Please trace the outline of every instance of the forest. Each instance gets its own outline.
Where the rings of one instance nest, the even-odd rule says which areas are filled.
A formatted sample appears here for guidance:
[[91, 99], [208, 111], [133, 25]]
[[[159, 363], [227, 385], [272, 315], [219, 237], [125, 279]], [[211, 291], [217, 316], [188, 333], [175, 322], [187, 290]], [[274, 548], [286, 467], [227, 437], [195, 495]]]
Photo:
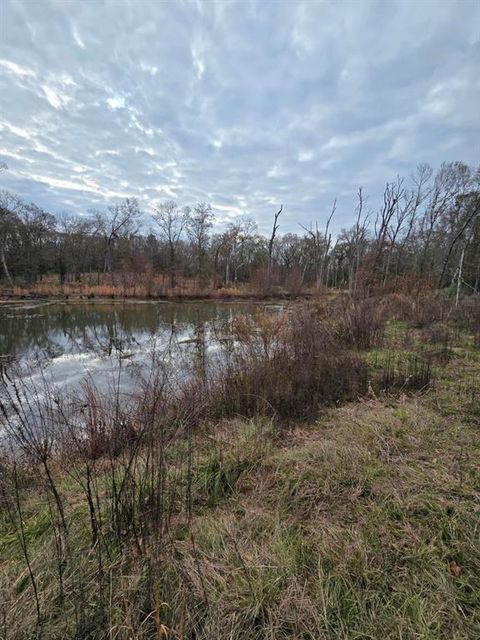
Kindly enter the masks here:
[[88, 211], [83, 214], [55, 216], [32, 203], [6, 191], [0, 193], [0, 259], [3, 285], [11, 289], [16, 285], [31, 290], [45, 281], [62, 285], [105, 285], [95, 293], [110, 291], [136, 296], [158, 297], [169, 292], [181, 294], [187, 282], [193, 292], [248, 286], [261, 295], [282, 291], [297, 295], [307, 288], [330, 287], [353, 290], [360, 286], [368, 290], [399, 286], [399, 278], [408, 283], [421, 280], [434, 289], [451, 286], [460, 293], [478, 292], [480, 287], [480, 169], [454, 162], [443, 164], [435, 173], [429, 165], [419, 165], [411, 176], [387, 182], [376, 209], [370, 207], [374, 194], [368, 194], [361, 188], [352, 197], [351, 225], [337, 234], [332, 233], [336, 212], [336, 202], [308, 226], [299, 226], [299, 233], [281, 233], [283, 206], [272, 212], [272, 232], [268, 237], [259, 233], [254, 218], [247, 215], [230, 222], [221, 231], [215, 223], [215, 211], [207, 202], [184, 207], [171, 200], [163, 202], [150, 213], [145, 213], [137, 199], [130, 198], [102, 210]]

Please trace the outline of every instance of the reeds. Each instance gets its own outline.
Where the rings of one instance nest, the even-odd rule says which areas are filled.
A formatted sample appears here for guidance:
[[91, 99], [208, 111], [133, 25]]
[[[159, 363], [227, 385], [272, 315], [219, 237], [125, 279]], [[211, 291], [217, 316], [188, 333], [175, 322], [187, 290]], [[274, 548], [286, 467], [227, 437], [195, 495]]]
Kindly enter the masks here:
[[176, 286], [172, 288], [169, 276], [161, 274], [140, 274], [127, 272], [116, 274], [113, 280], [109, 275], [101, 274], [90, 274], [85, 276], [80, 283], [76, 281], [61, 283], [54, 277], [45, 277], [41, 282], [25, 284], [16, 284], [9, 292], [9, 296], [20, 298], [37, 298], [84, 299], [104, 298], [113, 299], [175, 299], [179, 298], [208, 299], [223, 300], [221, 299], [265, 297], [271, 293], [259, 287], [254, 283], [221, 287], [216, 286], [213, 280], [202, 278], [187, 278], [179, 276], [176, 279]]

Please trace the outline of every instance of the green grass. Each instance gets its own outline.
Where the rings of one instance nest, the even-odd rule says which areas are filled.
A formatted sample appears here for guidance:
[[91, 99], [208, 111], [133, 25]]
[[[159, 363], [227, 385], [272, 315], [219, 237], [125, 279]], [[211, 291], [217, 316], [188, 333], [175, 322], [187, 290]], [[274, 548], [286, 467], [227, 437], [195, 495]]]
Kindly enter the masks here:
[[[456, 332], [449, 362], [436, 364], [434, 384], [425, 392], [385, 394], [374, 392], [359, 401], [323, 412], [316, 422], [279, 428], [268, 421], [240, 419], [208, 427], [197, 436], [195, 461], [191, 466], [193, 505], [189, 516], [177, 509], [168, 532], [141, 555], [133, 547], [104, 549], [103, 574], [99, 575], [96, 553], [89, 544], [87, 513], [77, 486], [70, 478], [60, 481], [68, 514], [71, 553], [64, 569], [65, 600], [59, 601], [53, 527], [44, 495], [29, 488], [24, 497], [24, 529], [32, 564], [39, 585], [43, 624], [37, 634], [31, 584], [14, 528], [3, 511], [0, 532], [0, 578], [2, 593], [0, 637], [11, 640], [31, 638], [79, 638], [278, 639], [474, 639], [480, 637], [480, 353], [472, 348], [469, 334]], [[365, 354], [375, 372], [391, 354], [400, 359], [437, 348], [426, 340], [426, 334], [403, 323], [388, 324], [382, 347]], [[185, 446], [178, 445], [170, 452], [173, 477], [178, 478], [178, 501], [183, 500]], [[99, 468], [99, 483], [106, 492], [105, 470]]]

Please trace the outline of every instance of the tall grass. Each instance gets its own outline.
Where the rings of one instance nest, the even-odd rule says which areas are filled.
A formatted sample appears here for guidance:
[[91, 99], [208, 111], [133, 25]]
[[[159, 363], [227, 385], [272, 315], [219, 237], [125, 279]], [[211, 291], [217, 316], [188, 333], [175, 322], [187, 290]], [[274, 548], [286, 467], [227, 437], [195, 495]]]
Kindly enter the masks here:
[[[39, 297], [43, 298], [82, 299], [105, 298], [114, 299], [118, 298], [141, 299], [171, 299], [184, 298], [221, 300], [235, 298], [256, 298], [263, 299], [274, 295], [278, 297], [297, 297], [304, 290], [303, 286], [289, 280], [285, 288], [267, 285], [265, 278], [255, 277], [248, 283], [237, 283], [219, 287], [213, 278], [189, 278], [177, 275], [175, 288], [171, 286], [170, 275], [147, 273], [122, 272], [115, 274], [85, 274], [80, 281], [59, 282], [57, 276], [45, 276], [41, 281], [34, 283], [16, 283], [5, 295], [21, 298]], [[306, 289], [304, 293], [312, 293]]]

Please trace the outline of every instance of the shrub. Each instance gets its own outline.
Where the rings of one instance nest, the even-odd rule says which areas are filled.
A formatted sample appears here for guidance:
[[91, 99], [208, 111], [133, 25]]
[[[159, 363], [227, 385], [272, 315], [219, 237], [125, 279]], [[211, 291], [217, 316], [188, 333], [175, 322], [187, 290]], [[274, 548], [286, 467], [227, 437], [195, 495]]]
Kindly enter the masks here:
[[285, 286], [287, 290], [291, 295], [296, 296], [301, 294], [304, 283], [304, 275], [301, 268], [296, 266], [290, 270], [285, 279]]
[[411, 321], [413, 317], [414, 307], [414, 300], [410, 297], [401, 293], [390, 293], [380, 299], [378, 307], [380, 316], [385, 320]]
[[415, 327], [419, 328], [423, 328], [432, 324], [432, 323], [446, 320], [451, 310], [451, 303], [445, 300], [441, 300], [430, 296], [422, 297], [416, 299], [413, 306], [412, 321]]
[[462, 327], [474, 333], [480, 332], [480, 295], [473, 295], [460, 301], [460, 304], [452, 311], [452, 316], [456, 323]]
[[[241, 344], [230, 367], [220, 371], [210, 385], [210, 410], [215, 416], [234, 415], [251, 416], [262, 413], [281, 420], [304, 419], [314, 416], [320, 407], [352, 399], [365, 390], [367, 378], [366, 365], [344, 349], [327, 321], [314, 308], [302, 307], [288, 317], [288, 321], [267, 321], [263, 318], [247, 321], [248, 328], [245, 332], [245, 321], [236, 327]], [[250, 334], [250, 342], [245, 338]], [[238, 331], [240, 325], [243, 331]]]
[[337, 328], [337, 334], [343, 344], [353, 347], [360, 350], [370, 349], [380, 344], [382, 340], [384, 332], [384, 321], [379, 310], [378, 301], [372, 298], [368, 298], [360, 301], [348, 301], [343, 308], [341, 306], [338, 311]]

